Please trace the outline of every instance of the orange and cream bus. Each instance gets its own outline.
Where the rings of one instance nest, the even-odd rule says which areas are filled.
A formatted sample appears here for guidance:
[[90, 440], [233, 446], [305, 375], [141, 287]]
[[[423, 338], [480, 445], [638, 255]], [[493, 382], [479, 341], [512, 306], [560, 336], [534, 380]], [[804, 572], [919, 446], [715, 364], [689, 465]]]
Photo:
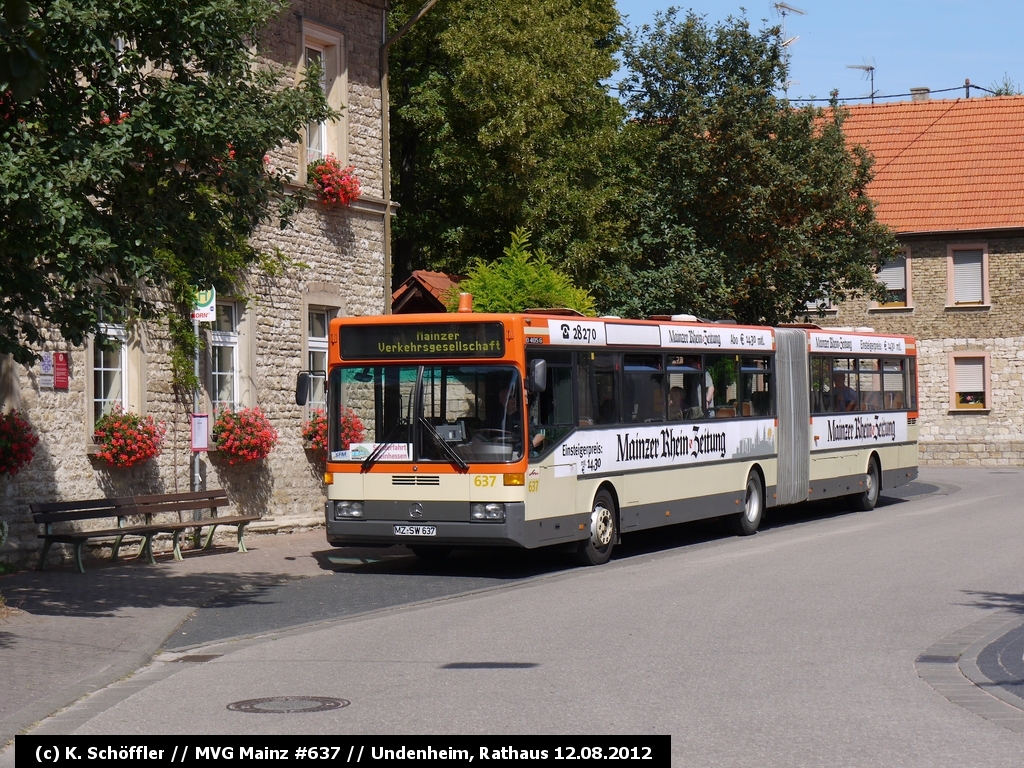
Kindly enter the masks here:
[[[770, 328], [698, 321], [687, 315], [632, 321], [548, 310], [515, 314], [456, 313], [334, 319], [329, 334], [326, 534], [331, 545], [406, 545], [423, 558], [445, 556], [453, 547], [502, 546], [529, 548], [558, 545], [573, 549], [585, 564], [605, 563], [623, 533], [714, 517], [725, 517], [739, 535], [755, 533], [767, 508], [809, 500], [845, 496], [859, 509], [872, 509], [881, 491], [917, 477], [917, 350], [912, 337], [802, 327]], [[304, 373], [296, 397], [303, 401]]]

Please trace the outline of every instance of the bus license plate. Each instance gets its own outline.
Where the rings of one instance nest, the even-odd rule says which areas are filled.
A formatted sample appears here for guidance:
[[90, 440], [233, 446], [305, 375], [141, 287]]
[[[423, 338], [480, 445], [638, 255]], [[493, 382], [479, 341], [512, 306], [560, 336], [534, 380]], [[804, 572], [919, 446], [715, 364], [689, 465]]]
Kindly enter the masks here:
[[414, 525], [394, 525], [394, 534], [397, 536], [436, 536], [436, 526]]

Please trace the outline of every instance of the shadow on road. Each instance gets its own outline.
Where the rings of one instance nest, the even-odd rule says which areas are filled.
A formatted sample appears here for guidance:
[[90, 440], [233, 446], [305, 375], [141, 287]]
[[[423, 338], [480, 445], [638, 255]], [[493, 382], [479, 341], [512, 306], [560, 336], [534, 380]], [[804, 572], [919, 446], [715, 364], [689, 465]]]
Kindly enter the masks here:
[[[514, 580], [558, 572], [575, 567], [571, 554], [564, 548], [550, 548], [535, 550], [505, 549], [455, 549], [447, 559], [435, 562], [420, 561], [406, 546], [397, 545], [378, 549], [333, 548], [312, 553], [324, 571], [434, 576]], [[724, 520], [715, 518], [649, 530], [628, 533], [615, 548], [613, 560], [621, 560], [733, 537]], [[852, 514], [872, 514], [853, 511], [846, 499], [830, 499], [770, 509], [766, 513], [760, 530], [769, 530]], [[903, 503], [908, 500], [943, 492], [939, 486], [921, 482], [912, 482], [895, 489], [887, 490], [880, 496], [876, 510]]]
[[1016, 593], [1004, 593], [968, 590], [964, 590], [964, 594], [974, 599], [965, 604], [970, 606], [991, 609], [1007, 610], [1017, 614], [1024, 615], [1024, 594]]

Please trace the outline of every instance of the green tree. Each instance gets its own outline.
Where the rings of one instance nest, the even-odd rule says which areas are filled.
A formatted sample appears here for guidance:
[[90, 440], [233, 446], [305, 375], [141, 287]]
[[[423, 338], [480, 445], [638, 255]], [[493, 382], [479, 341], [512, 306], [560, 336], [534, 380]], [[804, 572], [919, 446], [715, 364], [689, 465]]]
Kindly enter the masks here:
[[445, 300], [450, 311], [457, 309], [460, 291], [473, 294], [475, 312], [518, 312], [531, 308], [570, 308], [586, 315], [594, 315], [594, 301], [585, 289], [575, 287], [569, 277], [555, 269], [543, 249], [530, 250], [530, 233], [521, 228], [511, 233], [511, 244], [505, 248], [503, 257], [493, 262], [477, 259], [470, 268], [469, 274]]
[[989, 86], [990, 94], [994, 96], [1021, 96], [1022, 92], [1019, 85], [1013, 81], [1007, 73], [1005, 73], [1001, 81], [995, 81]]
[[[601, 83], [613, 74], [619, 38], [619, 18], [613, 0], [445, 0], [434, 7], [392, 50], [390, 59], [391, 89], [391, 125], [394, 197], [401, 205], [394, 227], [395, 286], [401, 283], [413, 269], [427, 267], [462, 274], [475, 257], [498, 258], [509, 232], [521, 226], [537, 233], [538, 244], [548, 250], [561, 267], [580, 275], [618, 235], [610, 210], [616, 192], [609, 169], [621, 120], [622, 108]], [[396, 28], [420, 7], [422, 0], [395, 0], [391, 21]]]
[[5, 0], [3, 10], [0, 14], [0, 95], [10, 93], [10, 97], [16, 100], [28, 99], [38, 90], [44, 79], [44, 62], [43, 29], [28, 0]]
[[297, 195], [282, 203], [286, 176], [265, 166], [265, 152], [298, 139], [301, 126], [331, 114], [314, 76], [298, 87], [282, 87], [281, 73], [261, 64], [251, 47], [266, 26], [286, 5], [276, 0], [40, 0], [36, 4], [46, 54], [45, 79], [33, 97], [16, 101], [9, 95], [0, 110], [0, 350], [25, 364], [34, 359], [41, 328], [53, 327], [75, 345], [98, 328], [99, 317], [114, 323], [155, 315], [158, 297], [169, 297], [179, 310], [171, 330], [189, 325], [181, 318], [191, 302], [190, 285], [228, 287], [261, 257], [248, 242], [256, 226], [277, 216], [285, 223], [303, 199]]
[[630, 120], [622, 144], [626, 158], [622, 215], [628, 221], [626, 238], [595, 289], [602, 310], [630, 316], [679, 312], [757, 323], [782, 323], [805, 313], [806, 302], [827, 299], [837, 302], [862, 293], [878, 297], [877, 266], [898, 251], [894, 235], [876, 221], [866, 187], [871, 177], [871, 158], [861, 147], [847, 147], [841, 128], [846, 114], [834, 102], [830, 109], [796, 108], [778, 96], [787, 77], [787, 62], [778, 27], [752, 32], [746, 20], [731, 18], [712, 27], [692, 12], [683, 18], [673, 9], [657, 16], [654, 25], [630, 33], [624, 47]]

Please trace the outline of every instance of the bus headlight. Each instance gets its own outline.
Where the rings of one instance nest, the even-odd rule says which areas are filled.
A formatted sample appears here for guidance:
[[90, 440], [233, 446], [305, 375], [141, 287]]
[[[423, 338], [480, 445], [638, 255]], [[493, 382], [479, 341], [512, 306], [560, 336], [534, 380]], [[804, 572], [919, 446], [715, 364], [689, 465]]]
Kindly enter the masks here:
[[363, 503], [359, 501], [336, 501], [334, 508], [334, 519], [337, 520], [347, 518], [362, 518], [364, 515]]
[[473, 520], [488, 521], [505, 521], [505, 503], [478, 503], [471, 504], [471, 517]]

